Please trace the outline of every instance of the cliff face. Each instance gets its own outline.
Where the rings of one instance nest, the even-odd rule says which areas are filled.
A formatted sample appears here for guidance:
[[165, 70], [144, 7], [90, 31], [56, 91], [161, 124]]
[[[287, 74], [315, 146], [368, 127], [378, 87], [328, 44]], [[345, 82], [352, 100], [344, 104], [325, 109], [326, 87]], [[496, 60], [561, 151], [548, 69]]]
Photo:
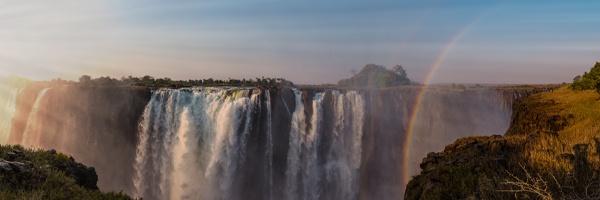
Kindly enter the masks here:
[[595, 91], [572, 91], [564, 87], [553, 91], [537, 94], [515, 101], [510, 127], [504, 136], [499, 135], [462, 138], [449, 145], [441, 153], [430, 152], [419, 165], [422, 171], [409, 182], [404, 199], [438, 199], [442, 198], [461, 199], [521, 199], [525, 198], [542, 199], [563, 199], [588, 198], [592, 199], [600, 197], [596, 191], [600, 189], [595, 183], [600, 180], [598, 166], [600, 162], [600, 141], [598, 133], [600, 129], [597, 123], [600, 118], [598, 95]]
[[[196, 197], [211, 197], [233, 199], [301, 198], [312, 199], [395, 199], [404, 196], [404, 181], [419, 170], [419, 160], [429, 152], [441, 150], [445, 144], [463, 136], [504, 133], [509, 124], [511, 104], [515, 98], [529, 95], [531, 91], [484, 89], [463, 90], [429, 89], [419, 98], [420, 88], [404, 88], [377, 90], [289, 89], [265, 90], [253, 88], [215, 88], [170, 90], [162, 89], [153, 91], [133, 88], [55, 87], [49, 89], [38, 86], [31, 86], [19, 91], [9, 142], [34, 147], [60, 150], [75, 156], [83, 163], [95, 167], [99, 177], [98, 186], [104, 190], [122, 191], [149, 199]], [[418, 100], [420, 108], [411, 120]], [[409, 152], [405, 152], [405, 145], [412, 144]], [[408, 137], [408, 130], [412, 125], [412, 137]]]
[[541, 96], [532, 96], [534, 97], [520, 99], [514, 104], [510, 128], [507, 130], [506, 135], [528, 134], [535, 133], [546, 132], [544, 133], [558, 134], [558, 132], [563, 130], [570, 122], [574, 118], [573, 114], [569, 113], [565, 115], [560, 115], [560, 108], [554, 108], [560, 104], [560, 103], [555, 100], [551, 99], [547, 101], [543, 100]]
[[48, 149], [58, 149], [76, 157], [82, 162], [95, 167], [100, 176], [99, 187], [110, 191], [131, 190], [131, 182], [133, 171], [132, 163], [134, 162], [138, 123], [144, 108], [150, 97], [150, 92], [144, 89], [122, 88], [56, 87], [49, 89], [33, 86], [24, 89], [17, 98], [16, 111], [8, 144], [19, 144], [29, 147]]

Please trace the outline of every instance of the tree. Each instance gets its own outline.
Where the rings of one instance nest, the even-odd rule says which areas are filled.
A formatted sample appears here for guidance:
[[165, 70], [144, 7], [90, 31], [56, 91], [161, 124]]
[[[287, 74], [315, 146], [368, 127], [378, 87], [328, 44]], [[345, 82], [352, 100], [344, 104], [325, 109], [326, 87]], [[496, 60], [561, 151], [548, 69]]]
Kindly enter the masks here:
[[153, 81], [154, 83], [154, 77], [147, 75], [145, 76], [141, 79], [142, 83], [146, 85], [150, 85]]
[[339, 86], [348, 87], [390, 87], [402, 85], [410, 85], [410, 80], [406, 76], [406, 71], [399, 65], [394, 66], [392, 69], [387, 69], [384, 65], [368, 64], [359, 72], [355, 74], [350, 78], [341, 80], [338, 83]]
[[87, 75], [83, 75], [79, 78], [79, 82], [82, 83], [87, 83], [91, 81], [91, 76]]
[[401, 65], [396, 65], [391, 69], [402, 78], [408, 79], [406, 71]]
[[585, 72], [582, 76], [576, 76], [573, 80], [573, 82], [569, 88], [575, 90], [586, 90], [597, 89], [598, 84], [600, 81], [600, 63], [596, 62], [596, 64], [591, 68], [589, 72]]

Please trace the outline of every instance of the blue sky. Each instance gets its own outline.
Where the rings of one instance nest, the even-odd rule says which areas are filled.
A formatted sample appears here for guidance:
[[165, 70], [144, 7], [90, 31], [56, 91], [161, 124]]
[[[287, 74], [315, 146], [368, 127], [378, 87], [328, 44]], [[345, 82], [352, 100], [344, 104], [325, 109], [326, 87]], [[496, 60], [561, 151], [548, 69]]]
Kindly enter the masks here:
[[[334, 83], [351, 75], [349, 71], [371, 63], [389, 66], [400, 64], [404, 66], [413, 80], [423, 81], [442, 51], [447, 50], [431, 83], [545, 83], [568, 82], [594, 65], [600, 52], [600, 12], [596, 12], [600, 4], [593, 1], [377, 1], [146, 1], [139, 0], [125, 1], [114, 0], [100, 1], [58, 1], [0, 1], [0, 75], [16, 74], [34, 79], [50, 79], [58, 77], [75, 80], [81, 75], [121, 77], [129, 75], [140, 76], [147, 75], [177, 79], [281, 77], [303, 84]], [[462, 32], [455, 44], [448, 47], [449, 42]]]

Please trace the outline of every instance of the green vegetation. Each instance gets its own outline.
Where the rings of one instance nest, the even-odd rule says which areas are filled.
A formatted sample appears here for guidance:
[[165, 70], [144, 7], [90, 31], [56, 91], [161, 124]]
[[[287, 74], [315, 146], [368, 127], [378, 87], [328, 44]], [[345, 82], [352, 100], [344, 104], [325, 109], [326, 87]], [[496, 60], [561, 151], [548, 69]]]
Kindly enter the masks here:
[[282, 78], [267, 78], [245, 79], [240, 80], [236, 79], [220, 80], [216, 80], [211, 78], [200, 80], [173, 80], [167, 77], [163, 78], [155, 78], [151, 76], [137, 77], [127, 76], [129, 77], [123, 77], [119, 80], [109, 77], [105, 77], [93, 78], [87, 75], [84, 75], [79, 78], [79, 83], [64, 81], [65, 80], [56, 79], [52, 81], [53, 83], [72, 84], [78, 84], [84, 86], [127, 86], [150, 87], [170, 87], [174, 88], [200, 86], [234, 86], [267, 88], [288, 87], [293, 87], [294, 83]]
[[[143, 77], [135, 77], [131, 76], [125, 77], [121, 77], [121, 79], [111, 78], [110, 76], [94, 78], [88, 75], [82, 75], [77, 82], [64, 80], [60, 78], [54, 79], [50, 81], [37, 82], [56, 86], [63, 85], [76, 85], [86, 87], [150, 87], [175, 88], [201, 86], [210, 87], [228, 86], [235, 87], [248, 87], [269, 88], [294, 87], [294, 83], [283, 78], [265, 78], [265, 77], [253, 79], [235, 79], [221, 80], [209, 78], [210, 79], [186, 80], [174, 80], [168, 77], [162, 78], [157, 78], [147, 75]], [[0, 84], [2, 83], [0, 78]]]
[[[593, 90], [572, 90], [573, 86], [564, 86], [560, 88], [517, 100], [514, 105], [511, 125], [505, 136], [490, 136], [462, 138], [447, 146], [443, 152], [429, 154], [421, 163], [422, 172], [411, 180], [407, 187], [406, 199], [466, 199], [600, 199], [600, 94]], [[586, 73], [586, 77], [591, 80], [590, 73]]]
[[104, 193], [98, 190], [96, 184], [97, 180], [97, 176], [94, 169], [75, 162], [73, 158], [53, 150], [49, 151], [37, 150], [27, 150], [20, 146], [0, 146], [0, 200], [9, 199], [42, 199], [46, 200], [81, 199], [132, 199], [121, 193]]
[[398, 65], [395, 66], [391, 69], [387, 69], [385, 66], [372, 64], [367, 64], [361, 71], [357, 73], [352, 77], [348, 79], [343, 79], [338, 82], [338, 86], [343, 87], [391, 87], [403, 85], [410, 85], [411, 82], [402, 66]]
[[573, 80], [573, 82], [569, 88], [575, 90], [589, 90], [596, 89], [600, 94], [600, 63], [596, 61], [596, 64], [591, 68], [589, 74], [588, 72], [584, 72], [583, 76], [577, 75]]

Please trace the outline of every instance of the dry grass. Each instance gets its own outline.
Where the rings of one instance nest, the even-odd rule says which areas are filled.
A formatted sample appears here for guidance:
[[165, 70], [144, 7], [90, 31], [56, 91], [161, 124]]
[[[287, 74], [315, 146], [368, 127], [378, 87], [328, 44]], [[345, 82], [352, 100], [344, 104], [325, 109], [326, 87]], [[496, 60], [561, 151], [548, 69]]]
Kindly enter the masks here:
[[[557, 115], [562, 117], [568, 119], [568, 124], [563, 130], [559, 131], [557, 135], [542, 131], [539, 136], [530, 135], [534, 141], [526, 147], [526, 153], [530, 163], [534, 166], [541, 170], [548, 169], [568, 171], [572, 171], [573, 168], [572, 163], [569, 159], [576, 154], [574, 147], [580, 144], [588, 145], [586, 149], [587, 155], [597, 155], [598, 150], [594, 138], [600, 138], [600, 94], [592, 90], [582, 91], [574, 91], [563, 87], [552, 92], [538, 94], [528, 103], [543, 102], [554, 102], [554, 104], [542, 109], [546, 116], [550, 116]], [[588, 156], [589, 162], [593, 164], [600, 164], [600, 156]]]

